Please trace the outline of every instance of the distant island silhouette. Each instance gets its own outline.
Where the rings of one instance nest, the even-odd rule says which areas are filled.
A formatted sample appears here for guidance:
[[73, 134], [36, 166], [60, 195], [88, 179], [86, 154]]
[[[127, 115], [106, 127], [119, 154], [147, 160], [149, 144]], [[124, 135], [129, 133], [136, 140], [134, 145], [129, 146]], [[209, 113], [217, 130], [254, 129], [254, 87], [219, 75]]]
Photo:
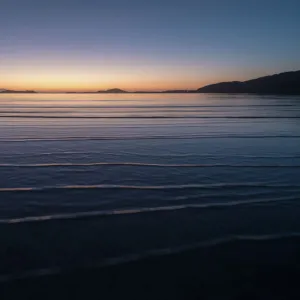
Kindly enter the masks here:
[[101, 90], [96, 93], [128, 93], [127, 91], [117, 88], [112, 88], [114, 89], [102, 90]]
[[[93, 92], [64, 92], [70, 94], [78, 94], [85, 93], [92, 94], [96, 93], [113, 94], [132, 93], [143, 94], [150, 93], [148, 94], [165, 93], [238, 93], [261, 94], [283, 94], [292, 95], [290, 94], [300, 95], [300, 71], [293, 71], [291, 72], [286, 72], [244, 81], [222, 82], [208, 85], [195, 90], [177, 90], [155, 91], [127, 91], [119, 88], [115, 88]], [[32, 90], [16, 91], [17, 90], [0, 89], [0, 93], [38, 93]]]

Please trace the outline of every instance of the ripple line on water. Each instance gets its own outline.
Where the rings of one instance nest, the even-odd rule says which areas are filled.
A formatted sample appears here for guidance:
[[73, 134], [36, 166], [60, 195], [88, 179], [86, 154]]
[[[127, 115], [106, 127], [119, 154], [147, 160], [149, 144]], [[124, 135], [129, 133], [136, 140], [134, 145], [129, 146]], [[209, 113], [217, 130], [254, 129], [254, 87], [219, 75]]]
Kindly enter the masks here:
[[[205, 154], [193, 153], [157, 153], [159, 154], [148, 153], [134, 152], [120, 151], [117, 153], [113, 152], [103, 153], [106, 155], [111, 156], [120, 156], [122, 155], [146, 157], [167, 158], [183, 158], [190, 157], [213, 158], [239, 158], [262, 159], [293, 159], [300, 158], [300, 155], [250, 155], [238, 154], [230, 155], [213, 153], [213, 154], [209, 153]], [[57, 156], [80, 155], [95, 155], [104, 154], [100, 151], [91, 151], [87, 150], [85, 151], [63, 151], [43, 152], [27, 153], [23, 152], [7, 153], [3, 153], [0, 155], [7, 157], [15, 157], [17, 156], [28, 157]]]
[[61, 214], [47, 215], [37, 216], [31, 216], [19, 218], [5, 219], [0, 219], [0, 224], [11, 224], [33, 222], [40, 222], [56, 220], [68, 220], [86, 218], [106, 216], [129, 215], [139, 214], [144, 213], [150, 213], [163, 212], [183, 210], [190, 209], [203, 209], [224, 208], [240, 206], [247, 205], [260, 204], [264, 204], [280, 202], [289, 201], [296, 201], [300, 199], [300, 197], [279, 197], [281, 198], [260, 199], [237, 201], [221, 202], [217, 202], [194, 204], [186, 204], [163, 206], [120, 209], [93, 211], [71, 213]]
[[197, 184], [175, 185], [119, 185], [109, 184], [87, 185], [61, 185], [53, 186], [31, 187], [20, 187], [4, 188], [0, 188], [0, 192], [38, 192], [56, 190], [94, 190], [98, 189], [107, 190], [147, 190], [151, 191], [160, 190], [171, 190], [194, 189], [221, 189], [244, 188], [270, 188], [274, 189], [279, 188], [300, 188], [300, 185], [282, 184], [276, 184], [254, 183], [217, 183], [215, 184]]
[[300, 168], [300, 165], [281, 165], [283, 164], [275, 165], [265, 165], [261, 164], [257, 165], [233, 164], [174, 164], [152, 163], [128, 162], [93, 162], [89, 163], [52, 163], [30, 164], [0, 164], [0, 168], [44, 168], [67, 167], [101, 167], [105, 166], [110, 167], [141, 167], [164, 168]]
[[9, 138], [0, 138], [0, 143], [17, 142], [52, 142], [57, 141], [57, 142], [80, 141], [91, 141], [114, 140], [162, 140], [160, 139], [167, 140], [175, 140], [198, 139], [258, 139], [264, 139], [269, 138], [267, 139], [290, 138], [300, 138], [300, 135], [237, 135], [231, 134], [233, 135], [185, 135], [175, 136], [169, 135], [145, 136], [92, 136], [88, 137], [84, 136], [62, 137], [61, 138], [55, 137], [44, 138], [36, 137]]
[[0, 115], [2, 119], [8, 118], [8, 119], [12, 118], [19, 119], [17, 118], [34, 119], [300, 119], [300, 116], [246, 116], [248, 115], [242, 116], [186, 116], [165, 116], [167, 115], [162, 116], [158, 115], [146, 116], [137, 115], [127, 116], [89, 116], [85, 115], [79, 116], [70, 116], [64, 115], [60, 116], [48, 115], [24, 115], [16, 114], [14, 115], [4, 114]]

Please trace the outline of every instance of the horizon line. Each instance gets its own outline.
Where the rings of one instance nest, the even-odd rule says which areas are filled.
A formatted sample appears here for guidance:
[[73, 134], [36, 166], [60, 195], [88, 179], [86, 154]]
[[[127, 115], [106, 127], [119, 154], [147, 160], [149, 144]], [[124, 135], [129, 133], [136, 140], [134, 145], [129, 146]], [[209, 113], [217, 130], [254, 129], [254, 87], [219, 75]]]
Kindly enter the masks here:
[[237, 80], [226, 81], [216, 82], [204, 85], [199, 87], [193, 88], [176, 88], [154, 89], [143, 89], [145, 88], [138, 89], [134, 89], [112, 88], [92, 90], [86, 89], [79, 89], [77, 90], [72, 88], [56, 89], [55, 88], [51, 89], [38, 89], [32, 88], [28, 89], [18, 89], [0, 88], [0, 93], [3, 93], [3, 91], [8, 91], [12, 93], [14, 92], [18, 93], [24, 92], [24, 93], [28, 92], [43, 93], [114, 93], [113, 90], [119, 90], [115, 93], [152, 93], [175, 92], [183, 92], [181, 93], [195, 92], [200, 89], [210, 85], [227, 82], [245, 82], [256, 79], [272, 76], [288, 73], [300, 72], [300, 70], [294, 70], [288, 71], [281, 72], [249, 79], [241, 81]]

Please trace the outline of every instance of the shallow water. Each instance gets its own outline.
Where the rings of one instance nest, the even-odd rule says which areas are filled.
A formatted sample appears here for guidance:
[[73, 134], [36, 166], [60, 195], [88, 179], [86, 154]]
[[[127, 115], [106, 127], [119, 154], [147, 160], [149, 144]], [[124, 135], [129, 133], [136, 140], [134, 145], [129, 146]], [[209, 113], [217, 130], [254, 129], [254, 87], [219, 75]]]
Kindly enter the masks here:
[[94, 264], [104, 264], [109, 261], [164, 252], [171, 252], [201, 244], [207, 245], [229, 239], [266, 239], [297, 235], [300, 230], [300, 97], [233, 95], [175, 94], [29, 94], [19, 95], [2, 94], [0, 98], [0, 227], [1, 241], [0, 258], [3, 262], [0, 266], [0, 273], [5, 280], [7, 275], [22, 276], [28, 271], [79, 266]]

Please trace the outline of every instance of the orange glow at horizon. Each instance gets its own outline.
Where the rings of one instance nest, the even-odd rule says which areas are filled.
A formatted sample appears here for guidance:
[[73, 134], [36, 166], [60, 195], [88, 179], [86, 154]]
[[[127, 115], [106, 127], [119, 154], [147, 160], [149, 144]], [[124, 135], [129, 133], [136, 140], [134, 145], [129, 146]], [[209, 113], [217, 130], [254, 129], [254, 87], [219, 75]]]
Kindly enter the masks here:
[[214, 70], [206, 71], [204, 76], [198, 69], [188, 68], [183, 68], [178, 66], [164, 67], [159, 66], [119, 65], [102, 66], [96, 64], [93, 66], [90, 64], [85, 66], [68, 63], [57, 65], [57, 63], [51, 64], [28, 63], [22, 67], [16, 66], [4, 69], [0, 81], [0, 88], [15, 90], [32, 90], [44, 92], [63, 92], [61, 91], [88, 92], [118, 88], [130, 91], [155, 91], [179, 89], [184, 89], [188, 90], [195, 89], [218, 80], [216, 78]]
[[135, 79], [129, 76], [128, 78], [120, 77], [100, 79], [92, 77], [73, 75], [69, 74], [68, 76], [60, 75], [50, 75], [36, 76], [21, 76], [17, 79], [15, 76], [14, 80], [1, 80], [1, 88], [15, 90], [34, 90], [43, 92], [46, 91], [60, 92], [65, 91], [72, 91], [79, 92], [105, 90], [114, 88], [118, 88], [130, 91], [147, 91], [145, 90], [154, 91], [180, 89], [196, 89], [211, 82], [207, 81], [191, 80], [162, 80], [156, 79], [142, 80], [137, 78]]

